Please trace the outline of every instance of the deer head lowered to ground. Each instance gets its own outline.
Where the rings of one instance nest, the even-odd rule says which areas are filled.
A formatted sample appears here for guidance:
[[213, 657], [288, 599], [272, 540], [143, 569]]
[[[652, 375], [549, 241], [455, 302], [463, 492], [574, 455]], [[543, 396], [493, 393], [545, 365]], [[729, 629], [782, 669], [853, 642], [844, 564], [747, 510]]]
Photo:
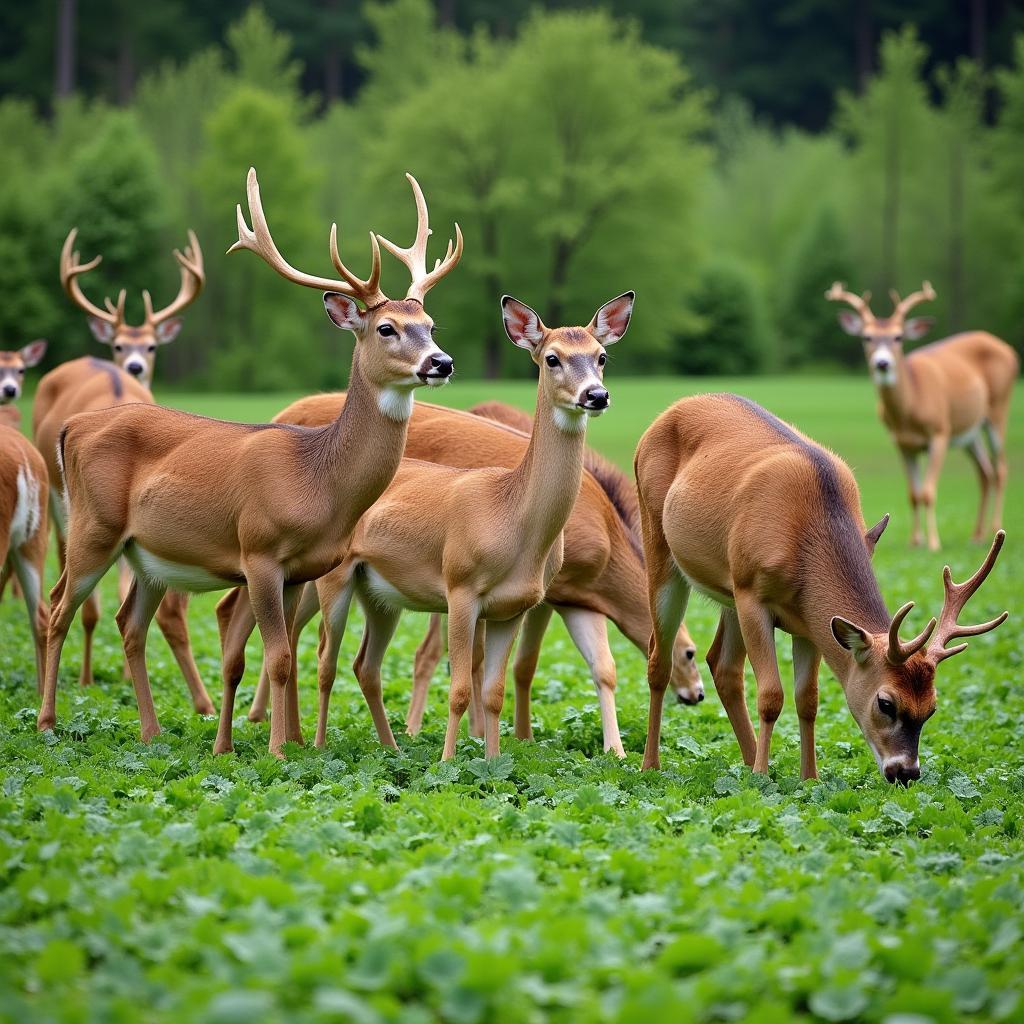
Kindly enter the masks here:
[[[977, 469], [982, 493], [973, 537], [978, 542], [986, 537], [989, 497], [993, 497], [992, 529], [1000, 529], [1007, 472], [1005, 445], [1011, 393], [1019, 368], [1019, 358], [1009, 345], [985, 331], [962, 333], [905, 354], [903, 341], [920, 339], [934, 323], [931, 317], [906, 318], [913, 307], [937, 296], [927, 280], [920, 290], [902, 298], [892, 290], [893, 312], [887, 317], [877, 317], [870, 308], [870, 292], [859, 296], [836, 281], [825, 295], [827, 300], [847, 303], [852, 309], [839, 311], [839, 321], [844, 331], [863, 340], [865, 354], [879, 397], [879, 413], [902, 455], [907, 474], [913, 518], [911, 543], [921, 543], [920, 510], [925, 509], [929, 547], [934, 550], [940, 546], [936, 517], [937, 483], [948, 446], [963, 446]], [[922, 452], [928, 459], [923, 479], [917, 462]]]

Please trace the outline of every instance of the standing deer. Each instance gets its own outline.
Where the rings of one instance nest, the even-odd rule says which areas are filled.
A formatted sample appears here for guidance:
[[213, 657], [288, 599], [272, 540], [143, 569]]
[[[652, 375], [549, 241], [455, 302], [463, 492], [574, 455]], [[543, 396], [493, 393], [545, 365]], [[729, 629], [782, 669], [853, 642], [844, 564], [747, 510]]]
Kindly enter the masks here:
[[21, 424], [20, 412], [15, 403], [22, 394], [26, 370], [37, 365], [45, 355], [47, 344], [46, 340], [38, 339], [15, 351], [0, 351], [0, 423], [19, 429]]
[[[723, 606], [717, 634], [707, 660], [746, 763], [762, 774], [768, 770], [771, 735], [784, 703], [773, 633], [777, 627], [793, 636], [794, 694], [800, 726], [802, 779], [817, 777], [813, 730], [818, 706], [818, 670], [823, 656], [844, 689], [847, 702], [887, 781], [907, 783], [920, 777], [918, 750], [921, 728], [935, 710], [934, 676], [939, 662], [966, 649], [966, 643], [946, 649], [949, 640], [989, 632], [1007, 619], [1007, 612], [981, 625], [958, 626], [957, 617], [991, 571], [1006, 535], [999, 530], [982, 567], [965, 584], [953, 584], [948, 565], [944, 571], [945, 599], [941, 614], [910, 642], [900, 640], [899, 629], [914, 605], [910, 602], [889, 616], [869, 560], [889, 516], [866, 531], [856, 481], [844, 462], [756, 404], [736, 395], [719, 394], [683, 399], [659, 416], [641, 439], [635, 457], [654, 628], [649, 663], [650, 711], [643, 768], [659, 768], [659, 737], [663, 697], [669, 675], [671, 643], [693, 587]], [[745, 700], [743, 667], [747, 656], [755, 674], [760, 727], [756, 740]]]
[[[33, 435], [46, 461], [50, 484], [50, 511], [57, 539], [59, 562], [63, 570], [67, 529], [57, 445], [64, 423], [78, 413], [140, 403], [155, 404], [150, 389], [157, 345], [173, 341], [182, 326], [177, 314], [194, 302], [204, 288], [205, 274], [202, 252], [195, 234], [189, 230], [189, 244], [184, 251], [173, 250], [180, 269], [179, 292], [171, 303], [155, 312], [148, 291], [143, 292], [145, 320], [139, 328], [126, 325], [124, 317], [126, 290], [121, 290], [116, 305], [106, 298], [105, 310], [93, 304], [82, 292], [79, 277], [99, 265], [101, 256], [83, 264], [73, 248], [78, 229], [71, 230], [63, 246], [60, 263], [61, 284], [72, 301], [87, 313], [94, 337], [112, 346], [114, 362], [85, 357], [65, 362], [41, 378], [33, 408]], [[214, 714], [213, 705], [199, 675], [191, 649], [187, 625], [187, 596], [170, 591], [155, 615], [188, 686], [197, 713]], [[94, 590], [85, 598], [82, 616], [84, 643], [80, 685], [87, 686], [94, 682], [92, 663], [93, 637], [100, 613], [99, 596]], [[119, 586], [122, 601], [130, 585], [130, 572], [122, 561]]]
[[609, 395], [602, 382], [606, 347], [620, 340], [629, 325], [634, 295], [629, 291], [602, 306], [587, 326], [548, 329], [531, 308], [507, 295], [502, 300], [503, 323], [511, 342], [528, 351], [540, 370], [534, 430], [517, 466], [464, 469], [405, 459], [389, 488], [360, 521], [345, 561], [316, 585], [323, 615], [319, 662], [320, 701], [316, 744], [324, 744], [330, 696], [351, 598], [357, 594], [365, 616], [365, 631], [354, 669], [382, 745], [396, 747], [382, 700], [380, 666], [403, 610], [447, 612], [451, 677], [448, 724], [442, 757], [451, 759], [473, 686], [474, 660], [482, 660], [482, 695], [486, 756], [499, 753], [499, 718], [503, 703], [507, 662], [524, 615], [542, 600], [563, 565], [563, 532], [581, 487], [587, 417], [600, 414], [609, 406]]
[[[904, 354], [903, 341], [920, 339], [934, 323], [931, 317], [906, 318], [910, 310], [920, 302], [935, 299], [933, 287], [926, 280], [921, 289], [902, 299], [892, 290], [893, 311], [888, 318], [876, 318], [869, 306], [870, 292], [858, 297], [837, 281], [826, 294], [827, 300], [847, 302], [853, 309], [839, 311], [839, 323], [846, 333], [863, 338], [866, 358], [879, 394], [879, 415], [899, 448], [907, 475], [913, 520], [911, 544], [921, 543], [920, 509], [925, 508], [929, 550], [940, 548], [935, 509], [938, 479], [949, 446], [964, 447], [976, 468], [982, 492], [973, 539], [984, 540], [989, 497], [993, 497], [992, 529], [1000, 529], [1007, 472], [1005, 446], [1010, 400], [1020, 361], [1015, 351], [1004, 342], [983, 330], [961, 333]], [[923, 452], [928, 457], [923, 481], [917, 461]]]
[[[340, 279], [319, 278], [289, 266], [275, 245], [262, 207], [255, 169], [250, 169], [246, 183], [252, 230], [237, 207], [239, 239], [229, 251], [252, 250], [288, 281], [320, 291], [330, 320], [356, 335], [347, 407], [335, 421], [319, 429], [223, 422], [151, 405], [136, 405], [76, 416], [62, 429], [59, 442], [70, 516], [66, 567], [53, 592], [44, 699], [37, 723], [40, 729], [53, 728], [60, 652], [71, 618], [98, 578], [123, 552], [136, 574], [117, 617], [138, 700], [143, 741], [159, 733], [145, 662], [146, 637], [152, 616], [168, 587], [184, 591], [207, 591], [245, 585], [264, 644], [273, 688], [270, 750], [280, 756], [286, 739], [301, 741], [288, 635], [296, 598], [304, 582], [321, 577], [341, 561], [356, 520], [388, 485], [401, 459], [414, 388], [446, 383], [454, 363], [432, 340], [433, 323], [423, 308], [424, 295], [458, 263], [462, 250], [462, 234], [430, 273], [426, 272], [427, 212], [421, 191], [410, 175], [418, 213], [416, 240], [408, 250], [380, 240], [406, 264], [413, 280], [404, 300], [390, 300], [379, 288], [381, 265], [377, 235], [370, 235], [373, 259], [369, 278], [361, 280], [342, 263], [332, 226], [329, 252]], [[225, 634], [222, 615], [224, 697], [216, 750], [229, 750], [234, 690], [244, 668], [244, 638]]]
[[36, 655], [37, 684], [41, 693], [44, 677], [47, 612], [41, 593], [47, 543], [47, 513], [46, 508], [47, 474], [44, 461], [34, 446], [15, 428], [0, 423], [0, 592], [12, 573], [18, 580], [26, 607]]
[[[532, 738], [529, 698], [543, 634], [553, 610], [559, 613], [590, 669], [601, 710], [604, 748], [623, 754], [615, 707], [616, 669], [608, 641], [607, 625], [609, 618], [646, 657], [651, 628], [634, 487], [624, 474], [585, 448], [583, 482], [564, 530], [563, 566], [547, 590], [546, 601], [527, 612], [513, 668], [516, 691], [515, 735], [522, 740]], [[417, 403], [410, 421], [405, 457], [466, 469], [519, 466], [528, 448], [532, 418], [497, 402], [485, 405], [489, 415], [527, 425], [526, 433], [494, 420], [428, 403]], [[427, 634], [416, 653], [413, 692], [405, 723], [411, 736], [420, 731], [429, 682], [442, 653], [440, 614], [433, 614]], [[681, 703], [696, 704], [704, 694], [691, 637], [683, 624], [675, 641], [671, 684]], [[314, 427], [335, 419], [346, 401], [343, 393], [308, 396], [291, 404], [274, 421]], [[313, 588], [308, 586], [297, 612], [293, 640], [315, 614], [318, 606]], [[265, 715], [270, 683], [264, 668], [248, 717], [259, 722]], [[474, 733], [483, 734], [482, 710], [474, 699], [469, 708]]]

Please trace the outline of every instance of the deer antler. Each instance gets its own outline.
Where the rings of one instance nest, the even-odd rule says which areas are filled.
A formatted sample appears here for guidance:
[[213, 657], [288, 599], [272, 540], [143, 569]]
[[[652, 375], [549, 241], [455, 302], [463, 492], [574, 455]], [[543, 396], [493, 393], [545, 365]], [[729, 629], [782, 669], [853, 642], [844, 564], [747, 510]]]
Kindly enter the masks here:
[[202, 250], [195, 234], [190, 228], [188, 232], [189, 243], [184, 252], [174, 249], [173, 253], [181, 268], [181, 277], [178, 295], [169, 305], [154, 313], [149, 290], [143, 290], [146, 323], [154, 327], [173, 316], [196, 300], [205, 285], [205, 275]]
[[380, 269], [380, 254], [376, 238], [371, 231], [372, 264], [369, 279], [362, 280], [350, 272], [343, 264], [338, 254], [336, 225], [332, 225], [330, 243], [332, 261], [345, 280], [335, 280], [309, 275], [294, 268], [282, 256], [272, 238], [262, 206], [256, 171], [251, 166], [247, 178], [247, 197], [253, 228], [247, 226], [240, 203], [236, 208], [239, 239], [229, 248], [228, 254], [245, 248], [253, 251], [281, 276], [294, 283], [322, 291], [336, 291], [351, 295], [361, 301], [369, 308], [386, 302], [389, 298], [379, 289]]
[[848, 303], [861, 317], [865, 323], [874, 322], [875, 318], [870, 308], [869, 303], [871, 293], [867, 291], [861, 296], [846, 290], [841, 282], [836, 281], [825, 294], [825, 298], [830, 301], [842, 301]]
[[908, 602], [897, 611], [890, 624], [888, 636], [889, 640], [887, 654], [887, 660], [894, 665], [900, 665], [907, 661], [925, 646], [936, 626], [936, 618], [932, 618], [921, 633], [911, 641], [904, 643], [899, 639], [899, 630], [904, 620], [914, 606], [914, 602]]
[[417, 211], [417, 229], [415, 239], [409, 248], [401, 248], [382, 236], [377, 235], [380, 244], [405, 265], [410, 272], [411, 282], [406, 298], [422, 302], [426, 293], [458, 264], [463, 251], [463, 238], [459, 224], [455, 224], [455, 244], [449, 239], [445, 258], [436, 260], [433, 270], [427, 273], [426, 266], [426, 251], [428, 238], [431, 233], [426, 202], [419, 184], [413, 176], [407, 172], [406, 176], [412, 188]]
[[106, 309], [100, 308], [87, 299], [82, 291], [78, 280], [79, 276], [95, 268], [103, 260], [100, 254], [87, 263], [80, 263], [80, 254], [72, 249], [77, 235], [77, 228], [73, 228], [69, 233], [63, 245], [60, 260], [60, 278], [62, 286], [72, 301], [88, 314], [118, 328], [124, 321], [125, 292], [121, 290], [116, 307], [108, 297], [105, 301]]
[[926, 654], [936, 664], [965, 650], [968, 645], [963, 643], [949, 649], [945, 646], [950, 640], [979, 635], [994, 629], [1003, 623], [1009, 615], [1006, 611], [989, 622], [968, 626], [957, 625], [957, 618], [967, 603], [991, 572], [1005, 539], [1005, 531], [999, 530], [981, 567], [963, 584], [955, 584], [952, 580], [951, 571], [948, 565], [944, 567], [943, 578], [945, 597], [934, 638]]
[[925, 301], [930, 301], [936, 299], [936, 294], [930, 282], [924, 280], [921, 290], [912, 293], [901, 300], [896, 289], [890, 289], [890, 295], [894, 304], [892, 318], [904, 319], [909, 311], [918, 304]]

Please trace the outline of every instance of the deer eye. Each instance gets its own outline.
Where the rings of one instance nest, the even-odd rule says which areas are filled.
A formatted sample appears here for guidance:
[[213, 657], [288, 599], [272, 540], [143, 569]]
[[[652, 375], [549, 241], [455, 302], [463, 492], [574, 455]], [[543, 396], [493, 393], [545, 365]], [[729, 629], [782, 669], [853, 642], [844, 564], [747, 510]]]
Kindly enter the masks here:
[[605, 365], [607, 358], [605, 353], [601, 353], [599, 356], [597, 361], [599, 366], [603, 367]]
[[877, 704], [880, 711], [886, 716], [894, 719], [896, 716], [896, 707], [893, 701], [880, 696], [877, 699]]
[[545, 360], [548, 366], [554, 368], [558, 367], [561, 365], [560, 361], [557, 356], [552, 353], [546, 356]]
[[393, 337], [397, 335], [397, 332], [393, 326], [385, 323], [380, 325], [377, 330], [379, 335], [383, 337]]
[[123, 345], [119, 344], [115, 344], [114, 347], [114, 352], [119, 353], [123, 352]]
[[24, 376], [25, 372], [25, 368], [18, 368], [16, 372], [20, 376]]

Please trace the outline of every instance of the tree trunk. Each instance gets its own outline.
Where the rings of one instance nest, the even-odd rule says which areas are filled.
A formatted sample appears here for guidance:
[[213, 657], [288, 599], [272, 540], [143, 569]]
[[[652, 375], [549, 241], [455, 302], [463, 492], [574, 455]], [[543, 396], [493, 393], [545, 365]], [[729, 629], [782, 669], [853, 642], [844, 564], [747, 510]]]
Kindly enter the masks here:
[[324, 60], [324, 103], [325, 107], [329, 106], [341, 96], [342, 62], [340, 47], [337, 41], [332, 41], [327, 45]]
[[971, 0], [970, 7], [970, 48], [971, 56], [982, 69], [986, 67], [987, 33], [987, 0]]
[[455, 28], [455, 18], [456, 0], [438, 0], [437, 5], [437, 22], [440, 27], [447, 28]]
[[950, 293], [949, 321], [953, 330], [962, 329], [966, 321], [966, 290], [964, 276], [964, 185], [965, 171], [964, 148], [961, 142], [954, 138], [951, 144], [950, 159], [950, 226], [948, 254]]
[[58, 0], [55, 60], [55, 98], [60, 99], [71, 94], [75, 87], [76, 41], [76, 0]]
[[871, 76], [874, 52], [871, 13], [871, 0], [859, 0], [856, 7], [854, 36], [855, 45], [856, 75], [860, 92], [865, 93]]
[[551, 292], [546, 312], [545, 321], [548, 326], [555, 327], [561, 325], [563, 316], [565, 293], [570, 263], [575, 247], [575, 241], [560, 237], [555, 244], [551, 278]]
[[[498, 255], [498, 241], [497, 220], [491, 215], [485, 215], [482, 221], [481, 242], [485, 265], [490, 268], [483, 278], [485, 295], [488, 302], [493, 301], [494, 297], [500, 294], [500, 281], [496, 270]], [[488, 380], [501, 378], [504, 349], [504, 332], [497, 329], [495, 319], [489, 316], [487, 332], [484, 339], [484, 375]]]
[[125, 23], [122, 14], [122, 21], [121, 30], [119, 34], [116, 69], [116, 90], [118, 103], [123, 106], [129, 105], [133, 99], [136, 75], [135, 39], [131, 27]]
[[[885, 158], [885, 175], [883, 208], [881, 270], [883, 279], [881, 283], [885, 288], [898, 287], [898, 257], [901, 161], [901, 132], [899, 123], [891, 123], [889, 127]], [[895, 122], [895, 115], [890, 114]]]

